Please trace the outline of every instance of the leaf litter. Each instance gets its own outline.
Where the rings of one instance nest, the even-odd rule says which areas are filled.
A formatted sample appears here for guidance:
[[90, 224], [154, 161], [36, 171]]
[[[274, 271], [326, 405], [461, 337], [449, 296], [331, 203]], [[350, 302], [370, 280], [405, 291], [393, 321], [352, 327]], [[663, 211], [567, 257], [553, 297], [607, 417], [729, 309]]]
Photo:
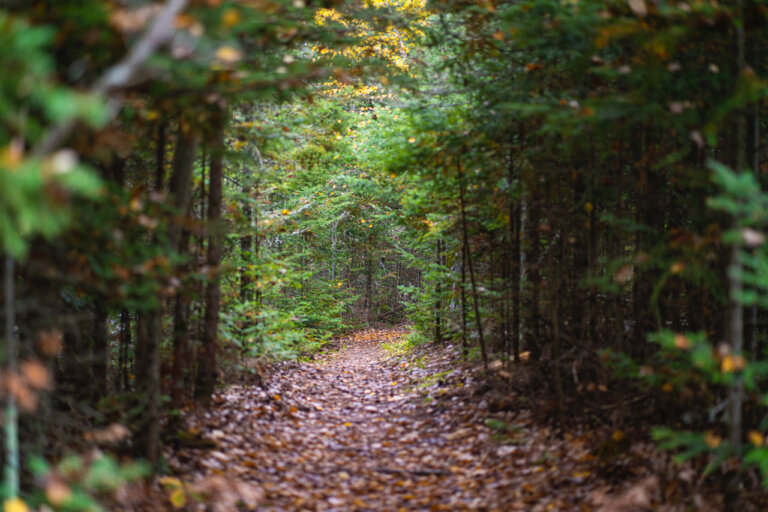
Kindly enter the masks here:
[[199, 435], [205, 442], [166, 448], [166, 459], [183, 486], [175, 486], [166, 493], [167, 509], [205, 510], [326, 511], [603, 511], [681, 510], [692, 505], [698, 510], [718, 510], [718, 500], [701, 494], [702, 484], [689, 477], [695, 472], [676, 469], [647, 441], [624, 446], [626, 435], [619, 430], [607, 434], [612, 443], [622, 446], [616, 453], [605, 453], [596, 440], [603, 434], [589, 427], [564, 433], [555, 431], [514, 391], [498, 388], [498, 374], [509, 375], [500, 363], [495, 365], [496, 378], [484, 374], [477, 363], [460, 362], [460, 348], [448, 345], [394, 354], [383, 346], [408, 334], [404, 328], [362, 330], [341, 341], [339, 350], [308, 362], [286, 362], [275, 365], [263, 386], [232, 385], [216, 394], [211, 410], [187, 412], [183, 419], [188, 432]]

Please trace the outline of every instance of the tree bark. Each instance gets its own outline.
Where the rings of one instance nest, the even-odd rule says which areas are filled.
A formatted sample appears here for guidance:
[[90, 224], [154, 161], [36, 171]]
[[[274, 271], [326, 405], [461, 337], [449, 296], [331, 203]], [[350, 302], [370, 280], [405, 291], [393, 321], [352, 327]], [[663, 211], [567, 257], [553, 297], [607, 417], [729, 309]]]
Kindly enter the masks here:
[[129, 388], [129, 378], [128, 380], [129, 368], [128, 353], [131, 342], [131, 320], [129, 311], [126, 309], [122, 309], [120, 315], [120, 342], [118, 356], [118, 368], [117, 377], [118, 385], [115, 387], [121, 391], [127, 391]]
[[[440, 343], [443, 341], [442, 336], [442, 320], [441, 316], [442, 308], [442, 302], [441, 298], [442, 290], [442, 277], [439, 271], [435, 284], [435, 292], [434, 319], [435, 323], [434, 328], [435, 342]], [[442, 244], [440, 239], [437, 238], [435, 248], [435, 263], [439, 270], [440, 269]]]
[[462, 242], [461, 251], [462, 252], [461, 259], [461, 284], [460, 288], [461, 310], [462, 334], [462, 355], [465, 360], [468, 356], [467, 320], [466, 283], [466, 253], [464, 244]]
[[[161, 394], [160, 361], [161, 316], [164, 308], [164, 299], [158, 298], [159, 303], [155, 309], [140, 312], [137, 324], [137, 357], [136, 361], [137, 373], [137, 391], [144, 397], [145, 407], [140, 423], [136, 446], [145, 456], [153, 468], [157, 465], [160, 452], [160, 426]], [[179, 130], [173, 166], [173, 173], [170, 184], [170, 203], [177, 215], [183, 215], [187, 212], [189, 204], [194, 162], [197, 144], [197, 134], [183, 118], [179, 124]], [[174, 219], [169, 225], [167, 246], [170, 251], [178, 251], [182, 230], [182, 219]]]
[[240, 237], [240, 249], [243, 262], [240, 273], [240, 298], [242, 302], [247, 302], [251, 300], [253, 295], [251, 289], [251, 276], [249, 266], [249, 262], [254, 261], [253, 252], [252, 222], [253, 210], [249, 202], [251, 191], [250, 185], [244, 184], [242, 190], [243, 195], [246, 199], [243, 207], [243, 216], [245, 217], [247, 225], [245, 234]]
[[[744, 309], [741, 299], [743, 284], [737, 274], [741, 271], [741, 245], [735, 241], [731, 248], [728, 283], [730, 304], [729, 309], [729, 333], [728, 340], [734, 357], [740, 357], [744, 348]], [[728, 434], [730, 446], [738, 454], [742, 447], [742, 431], [744, 388], [743, 376], [739, 370], [735, 376], [729, 392], [729, 408]], [[735, 172], [740, 173], [745, 170], [747, 151], [747, 119], [746, 112], [739, 112], [736, 121], [736, 142], [734, 163]], [[737, 0], [737, 6], [739, 19], [736, 25], [737, 55], [736, 79], [741, 76], [746, 66], [745, 53], [744, 0]], [[734, 470], [727, 478], [724, 502], [724, 509], [736, 511], [741, 509], [741, 478], [738, 470]], [[740, 229], [740, 220], [736, 219], [733, 229]]]
[[165, 173], [165, 158], [166, 136], [166, 127], [164, 121], [159, 124], [155, 158], [156, 162], [155, 177], [155, 190], [161, 191], [164, 187]]
[[484, 337], [475, 276], [470, 248], [468, 238], [468, 234], [466, 214], [465, 187], [463, 171], [461, 159], [459, 159], [458, 167], [459, 193], [463, 242], [464, 249], [466, 253], [472, 291], [476, 323], [484, 369], [488, 371], [488, 357], [486, 345]]
[[511, 268], [512, 306], [513, 310], [512, 327], [512, 343], [513, 357], [516, 362], [520, 360], [521, 308], [522, 310], [521, 293], [521, 276], [522, 272], [521, 243], [522, 213], [521, 203], [518, 199], [514, 204], [514, 210], [511, 222], [514, 224], [512, 236], [512, 257], [510, 262]]
[[[187, 367], [189, 359], [190, 335], [190, 328], [189, 321], [191, 301], [187, 287], [183, 285], [177, 295], [175, 301], [173, 343], [173, 355], [171, 393], [171, 402], [173, 407], [179, 408], [183, 405], [185, 385], [185, 370], [188, 371]], [[190, 232], [184, 229], [180, 248], [181, 252], [187, 252], [190, 240]]]
[[218, 330], [220, 299], [220, 269], [222, 253], [222, 230], [221, 221], [223, 168], [224, 146], [224, 121], [223, 112], [220, 112], [214, 121], [215, 127], [214, 139], [211, 149], [209, 177], [208, 226], [208, 241], [207, 262], [213, 275], [209, 277], [205, 292], [205, 317], [202, 341], [198, 353], [198, 373], [196, 390], [196, 399], [205, 406], [209, 405], [216, 383]]
[[93, 333], [91, 341], [91, 345], [90, 356], [92, 380], [89, 384], [91, 388], [91, 400], [95, 403], [106, 395], [108, 388], [107, 374], [108, 360], [108, 331], [107, 327], [108, 313], [106, 308], [103, 302], [99, 302], [95, 304]]
[[540, 349], [541, 337], [540, 290], [541, 286], [540, 259], [539, 208], [533, 192], [528, 207], [528, 233], [530, 248], [528, 263], [528, 271], [530, 278], [531, 291], [529, 336], [527, 342], [531, 352], [532, 359], [537, 360], [541, 358], [541, 347]]

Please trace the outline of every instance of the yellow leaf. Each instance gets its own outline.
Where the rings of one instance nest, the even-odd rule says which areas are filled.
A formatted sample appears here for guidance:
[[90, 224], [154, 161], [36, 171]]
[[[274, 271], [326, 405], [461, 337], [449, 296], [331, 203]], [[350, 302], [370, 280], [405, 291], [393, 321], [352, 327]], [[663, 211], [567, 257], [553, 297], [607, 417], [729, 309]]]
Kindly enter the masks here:
[[224, 62], [228, 63], [232, 63], [236, 62], [241, 59], [241, 54], [239, 50], [230, 46], [223, 46], [218, 48], [216, 52], [216, 58]]
[[230, 28], [237, 24], [240, 20], [240, 15], [239, 11], [233, 8], [230, 8], [225, 11], [222, 17], [222, 23], [226, 28]]
[[618, 442], [622, 440], [626, 437], [626, 435], [622, 430], [618, 429], [617, 428], [612, 435], [612, 439], [614, 442]]
[[186, 497], [184, 492], [182, 488], [178, 488], [171, 492], [169, 496], [169, 500], [174, 508], [183, 508], [186, 504]]
[[175, 477], [167, 476], [162, 477], [157, 480], [161, 484], [167, 487], [181, 488], [182, 484], [181, 480]]
[[29, 508], [24, 501], [17, 497], [15, 497], [4, 501], [4, 512], [28, 512]]
[[730, 373], [743, 370], [746, 364], [744, 357], [740, 355], [732, 356], [733, 355], [728, 355], [723, 358], [721, 365], [721, 373]]
[[594, 205], [590, 202], [586, 202], [588, 203], [585, 203], [584, 208], [587, 213], [591, 213], [594, 209]]
[[680, 274], [685, 268], [685, 264], [681, 262], [675, 262], [670, 268], [670, 272], [673, 274]]
[[750, 442], [757, 447], [762, 446], [764, 442], [764, 438], [763, 434], [757, 431], [751, 430], [753, 431], [749, 431], [748, 436], [747, 436]]
[[705, 436], [705, 441], [706, 445], [712, 449], [717, 448], [722, 442], [722, 438], [712, 431], [708, 431]]

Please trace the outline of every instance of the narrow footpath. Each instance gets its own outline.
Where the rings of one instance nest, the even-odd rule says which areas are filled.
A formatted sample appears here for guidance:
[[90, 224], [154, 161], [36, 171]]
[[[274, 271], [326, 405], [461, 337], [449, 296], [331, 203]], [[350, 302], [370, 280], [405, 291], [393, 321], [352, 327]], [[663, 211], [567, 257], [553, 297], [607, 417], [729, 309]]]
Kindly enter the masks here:
[[404, 330], [365, 330], [345, 340], [338, 351], [314, 362], [285, 364], [270, 375], [266, 387], [232, 386], [216, 396], [213, 410], [187, 420], [193, 432], [199, 432], [211, 445], [204, 448], [180, 448], [168, 456], [172, 468], [186, 482], [198, 482], [193, 489], [204, 498], [209, 510], [236, 510], [235, 501], [247, 504], [242, 509], [286, 511], [455, 511], [467, 510], [502, 511], [541, 511], [644, 510], [643, 505], [650, 504], [655, 481], [638, 479], [630, 490], [636, 494], [627, 508], [619, 508], [622, 495], [609, 501], [607, 484], [595, 480], [591, 470], [595, 459], [582, 439], [570, 436], [563, 440], [541, 427], [506, 393], [493, 393], [481, 379], [477, 364], [456, 364], [456, 348], [431, 349], [430, 355], [398, 355], [383, 344], [395, 342], [405, 334]]

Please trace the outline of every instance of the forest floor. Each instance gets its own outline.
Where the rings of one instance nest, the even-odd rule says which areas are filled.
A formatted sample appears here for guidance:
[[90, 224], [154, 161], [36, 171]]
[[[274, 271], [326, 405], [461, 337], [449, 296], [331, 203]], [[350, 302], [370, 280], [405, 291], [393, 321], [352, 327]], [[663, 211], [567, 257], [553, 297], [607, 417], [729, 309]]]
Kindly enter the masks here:
[[[510, 389], [499, 390], [476, 363], [461, 363], [458, 347], [430, 347], [429, 351], [398, 351], [406, 331], [399, 329], [364, 330], [340, 342], [339, 349], [312, 362], [278, 364], [263, 386], [232, 385], [216, 395], [212, 410], [190, 414], [185, 419], [189, 431], [205, 438], [207, 447], [178, 447], [166, 454], [172, 469], [181, 479], [164, 479], [166, 495], [193, 510], [234, 511], [239, 501], [256, 510], [305, 511], [475, 511], [585, 511], [684, 510], [670, 504], [676, 494], [697, 510], [715, 509], [717, 503], [696, 494], [696, 486], [686, 486], [684, 478], [670, 487], [646, 461], [652, 445], [640, 443], [624, 446], [621, 431], [604, 434], [617, 446], [616, 453], [596, 453], [593, 429], [565, 434], [553, 431]], [[197, 495], [205, 506], [181, 495], [177, 487], [182, 480], [187, 496]]]

